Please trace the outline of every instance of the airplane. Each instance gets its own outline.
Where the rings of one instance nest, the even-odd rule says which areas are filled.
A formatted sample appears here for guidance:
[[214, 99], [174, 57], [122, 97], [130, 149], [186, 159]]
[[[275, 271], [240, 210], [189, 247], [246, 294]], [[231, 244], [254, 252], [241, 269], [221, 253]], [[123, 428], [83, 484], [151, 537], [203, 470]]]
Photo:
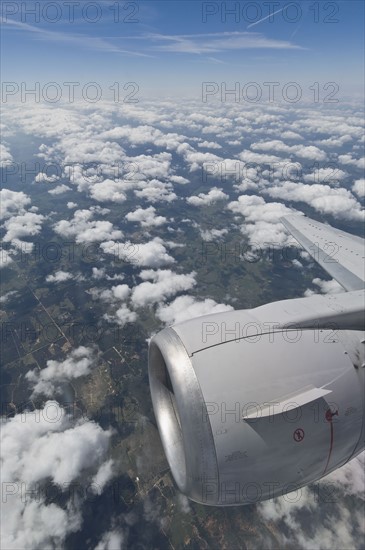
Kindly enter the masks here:
[[273, 302], [253, 309], [231, 311], [206, 315], [175, 324], [160, 331], [150, 340], [148, 366], [152, 403], [164, 451], [178, 489], [190, 499], [198, 503], [214, 506], [230, 506], [254, 503], [289, 493], [298, 495], [302, 487], [319, 479], [347, 463], [364, 449], [364, 397], [365, 365], [364, 310], [365, 240], [358, 237], [295, 213], [281, 220], [296, 240], [344, 289], [343, 293], [313, 296]]

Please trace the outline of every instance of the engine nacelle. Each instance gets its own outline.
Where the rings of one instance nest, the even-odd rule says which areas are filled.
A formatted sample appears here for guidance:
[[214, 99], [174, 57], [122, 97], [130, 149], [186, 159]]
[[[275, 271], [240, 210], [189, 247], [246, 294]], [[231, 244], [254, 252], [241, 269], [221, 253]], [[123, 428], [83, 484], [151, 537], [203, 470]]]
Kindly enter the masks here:
[[[226, 505], [249, 504], [293, 491], [326, 475], [357, 455], [364, 447], [364, 334], [357, 330], [351, 330], [351, 320], [344, 323], [346, 330], [340, 330], [326, 319], [310, 321], [308, 315], [298, 314], [297, 304], [303, 300], [291, 300], [274, 304], [276, 317], [272, 317], [273, 304], [252, 310], [234, 311], [200, 317], [162, 330], [151, 340], [149, 352], [149, 377], [154, 410], [165, 453], [178, 488], [192, 500], [209, 505]], [[290, 325], [270, 322], [274, 319], [292, 319]], [[313, 297], [313, 304], [319, 301]]]

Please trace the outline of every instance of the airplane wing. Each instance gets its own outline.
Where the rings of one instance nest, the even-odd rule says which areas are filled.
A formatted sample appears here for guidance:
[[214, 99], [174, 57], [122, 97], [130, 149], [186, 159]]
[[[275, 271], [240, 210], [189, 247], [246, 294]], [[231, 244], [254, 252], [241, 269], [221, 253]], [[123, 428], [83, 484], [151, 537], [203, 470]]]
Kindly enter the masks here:
[[280, 219], [284, 225], [293, 236], [314, 259], [318, 263], [347, 291], [360, 290], [364, 289], [365, 273], [365, 240], [361, 238], [316, 221], [301, 215], [292, 215]]

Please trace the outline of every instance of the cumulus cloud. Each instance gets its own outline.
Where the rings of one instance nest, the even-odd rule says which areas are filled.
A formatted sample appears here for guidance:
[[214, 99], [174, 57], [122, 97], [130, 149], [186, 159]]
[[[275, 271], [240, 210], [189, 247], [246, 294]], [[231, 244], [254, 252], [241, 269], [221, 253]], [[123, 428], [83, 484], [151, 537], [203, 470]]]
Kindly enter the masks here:
[[72, 273], [59, 270], [54, 274], [48, 275], [46, 278], [46, 282], [56, 283], [63, 282], [74, 279], [74, 275]]
[[352, 137], [349, 135], [345, 135], [343, 136], [337, 137], [332, 137], [325, 139], [319, 141], [318, 144], [322, 146], [331, 148], [336, 147], [341, 147], [346, 143], [350, 141], [352, 141]]
[[[1, 433], [2, 491], [2, 547], [11, 550], [22, 548], [60, 548], [69, 534], [78, 531], [82, 524], [82, 496], [78, 502], [71, 496], [70, 485], [76, 482], [89, 485], [91, 480], [86, 479], [90, 472], [100, 471], [108, 450], [111, 432], [103, 430], [97, 423], [82, 419], [75, 424], [56, 401], [48, 401], [42, 409], [15, 415], [13, 418], [3, 419]], [[47, 489], [51, 483], [56, 487], [61, 501], [66, 504], [58, 504], [57, 498], [50, 502], [47, 498]]]
[[255, 150], [264, 151], [270, 151], [286, 153], [301, 158], [317, 161], [323, 161], [327, 159], [327, 154], [315, 146], [311, 145], [310, 146], [298, 145], [286, 145], [283, 141], [279, 140], [274, 140], [270, 141], [264, 141], [251, 144], [251, 149]]
[[121, 284], [112, 287], [109, 289], [90, 289], [89, 293], [91, 294], [94, 299], [98, 298], [105, 302], [113, 304], [119, 301], [124, 301], [128, 299], [130, 292], [130, 288], [125, 284]]
[[225, 229], [218, 229], [212, 228], [214, 229], [208, 229], [206, 230], [200, 229], [200, 234], [202, 239], [207, 242], [215, 241], [220, 239], [225, 235], [228, 233], [228, 229], [224, 228]]
[[43, 222], [45, 218], [43, 215], [32, 212], [25, 212], [25, 213], [16, 215], [11, 217], [4, 222], [3, 227], [7, 230], [2, 240], [5, 242], [10, 242], [15, 248], [21, 248], [25, 252], [29, 252], [33, 249], [33, 244], [26, 241], [22, 241], [22, 238], [35, 236], [39, 234], [41, 230]]
[[127, 306], [128, 305], [123, 304], [122, 306], [118, 308], [113, 316], [106, 315], [105, 318], [110, 321], [115, 321], [118, 325], [122, 327], [129, 323], [134, 323], [137, 319], [137, 313], [133, 311], [130, 310]]
[[353, 192], [355, 193], [361, 198], [365, 197], [365, 179], [363, 178], [355, 181], [352, 188]]
[[124, 235], [120, 230], [114, 229], [113, 224], [108, 221], [100, 221], [92, 220], [93, 215], [93, 211], [84, 209], [75, 211], [72, 220], [61, 220], [54, 225], [54, 231], [61, 236], [69, 238], [75, 238], [76, 243], [98, 242], [113, 239], [119, 239]]
[[114, 462], [111, 458], [101, 465], [97, 472], [93, 478], [92, 483], [95, 488], [95, 492], [98, 494], [101, 494], [108, 483], [114, 476], [113, 470]]
[[225, 194], [221, 188], [213, 187], [207, 194], [201, 193], [197, 196], [192, 196], [187, 198], [186, 201], [190, 204], [196, 206], [203, 206], [212, 204], [220, 200], [228, 199], [230, 197], [226, 193]]
[[4, 144], [0, 144], [0, 168], [5, 168], [13, 163], [13, 158], [8, 147]]
[[351, 165], [363, 170], [365, 169], [365, 157], [364, 157], [360, 159], [355, 159], [350, 155], [352, 154], [346, 154], [342, 155], [339, 155], [338, 158], [339, 162], [345, 165]]
[[189, 180], [179, 175], [172, 175], [171, 177], [170, 175], [170, 180], [177, 184], [184, 185], [190, 182], [189, 181]]
[[165, 324], [169, 325], [181, 322], [199, 316], [233, 310], [232, 306], [224, 304], [217, 304], [213, 299], [198, 300], [191, 296], [186, 295], [177, 297], [175, 300], [168, 304], [163, 304], [158, 307], [156, 314]]
[[201, 169], [201, 167], [208, 163], [211, 164], [215, 164], [224, 160], [220, 157], [211, 153], [204, 153], [196, 150], [188, 144], [186, 143], [177, 147], [177, 152], [182, 155], [189, 166], [191, 172]]
[[264, 164], [272, 165], [279, 162], [283, 162], [283, 159], [281, 157], [274, 155], [270, 155], [263, 153], [258, 153], [246, 150], [241, 153], [238, 156], [241, 160], [247, 163], [251, 163], [256, 165], [266, 165]]
[[214, 142], [203, 141], [198, 143], [198, 147], [201, 148], [219, 149], [223, 148], [222, 147], [222, 146], [215, 142]]
[[325, 184], [334, 185], [338, 185], [340, 181], [344, 180], [349, 175], [341, 169], [334, 167], [323, 167], [325, 168], [320, 168], [308, 174], [305, 174], [303, 178], [305, 182], [311, 182]]
[[5, 295], [0, 296], [0, 302], [1, 304], [5, 304], [10, 299], [13, 297], [13, 298], [18, 295], [18, 292], [16, 291], [10, 291], [4, 294]]
[[169, 270], [143, 270], [139, 276], [145, 281], [133, 288], [131, 300], [135, 307], [142, 307], [156, 303], [161, 302], [165, 299], [172, 296], [177, 293], [191, 289], [196, 283], [195, 277], [197, 273], [193, 272], [189, 274], [177, 274]]
[[148, 227], [159, 226], [164, 224], [168, 221], [165, 217], [156, 215], [156, 209], [152, 206], [145, 209], [139, 208], [134, 211], [129, 213], [125, 216], [128, 221], [140, 223], [142, 227]]
[[49, 194], [54, 195], [59, 195], [71, 190], [72, 189], [68, 186], [64, 184], [62, 184], [48, 191]]
[[90, 196], [95, 200], [99, 202], [108, 202], [121, 203], [125, 201], [127, 197], [124, 191], [125, 187], [123, 183], [114, 180], [106, 179], [106, 180], [93, 184], [90, 191]]
[[102, 136], [115, 139], [125, 139], [130, 143], [137, 145], [148, 143], [150, 143], [168, 150], [177, 148], [179, 144], [185, 140], [185, 136], [174, 133], [169, 133], [165, 134], [160, 130], [151, 126], [145, 125], [135, 127], [127, 126], [120, 127], [119, 126], [105, 132]]
[[279, 198], [287, 201], [304, 202], [308, 204], [319, 212], [353, 220], [364, 220], [364, 212], [360, 204], [351, 193], [351, 192], [343, 188], [333, 188], [327, 185], [315, 184], [310, 185], [286, 181], [279, 185], [276, 185], [266, 188], [264, 192], [274, 198]]
[[156, 179], [152, 179], [141, 189], [134, 190], [134, 194], [139, 198], [144, 199], [153, 204], [159, 202], [166, 202], [170, 203], [177, 199], [177, 195], [173, 191], [172, 185], [168, 182], [162, 182]]
[[36, 182], [34, 183], [53, 183], [59, 180], [59, 176], [55, 175], [47, 175], [49, 174], [43, 172], [39, 172], [36, 176], [34, 181]]
[[139, 155], [131, 157], [126, 157], [125, 160], [127, 166], [131, 165], [131, 172], [128, 176], [131, 180], [146, 179], [144, 178], [168, 179], [170, 174], [172, 157], [171, 153], [165, 151], [154, 155]]
[[145, 267], [161, 267], [175, 262], [174, 258], [168, 254], [164, 241], [156, 236], [155, 238], [146, 243], [135, 244], [128, 241], [124, 243], [109, 241], [101, 244], [100, 247], [104, 253], [113, 255], [117, 259], [119, 259], [135, 265], [139, 265]]
[[[334, 279], [330, 280], [323, 280], [319, 278], [314, 278], [312, 281], [313, 284], [318, 287], [320, 293], [325, 294], [332, 294], [343, 293], [344, 291], [343, 287]], [[307, 289], [304, 294], [304, 296], [310, 296], [315, 294], [319, 291], [310, 290], [312, 289]]]
[[12, 263], [13, 263], [13, 261], [11, 257], [7, 251], [3, 249], [0, 249], [0, 269], [7, 267]]
[[53, 396], [59, 389], [62, 383], [72, 379], [88, 375], [96, 364], [99, 356], [95, 349], [88, 347], [80, 346], [72, 351], [65, 360], [61, 361], [53, 360], [48, 360], [46, 369], [28, 371], [25, 377], [33, 385], [33, 396], [43, 394], [49, 397]]
[[13, 216], [20, 212], [24, 211], [25, 207], [29, 205], [31, 201], [30, 197], [23, 192], [17, 192], [6, 188], [0, 189], [0, 220], [3, 220]]
[[105, 280], [112, 281], [123, 280], [125, 276], [121, 273], [117, 273], [111, 276], [106, 273], [106, 269], [105, 268], [101, 268], [93, 267], [92, 270], [92, 278], [98, 280]]
[[99, 299], [106, 303], [110, 304], [112, 307], [113, 313], [108, 312], [104, 314], [103, 318], [110, 322], [114, 322], [122, 327], [128, 323], [136, 322], [137, 316], [136, 312], [130, 310], [125, 302], [127, 302], [131, 292], [131, 289], [125, 284], [121, 284], [119, 285], [113, 286], [109, 289], [103, 289], [91, 288], [88, 292], [92, 297], [94, 299]]
[[124, 543], [125, 537], [122, 530], [118, 529], [113, 530], [108, 532], [104, 534], [102, 538], [95, 548], [95, 550], [122, 550]]
[[292, 238], [288, 237], [288, 235], [280, 220], [281, 217], [294, 213], [283, 204], [275, 202], [271, 203], [266, 203], [264, 199], [256, 195], [241, 195], [237, 201], [229, 202], [228, 207], [231, 211], [244, 217], [245, 223], [241, 227], [242, 232], [248, 236], [251, 246], [258, 248], [263, 248], [271, 246], [284, 246], [292, 242]]

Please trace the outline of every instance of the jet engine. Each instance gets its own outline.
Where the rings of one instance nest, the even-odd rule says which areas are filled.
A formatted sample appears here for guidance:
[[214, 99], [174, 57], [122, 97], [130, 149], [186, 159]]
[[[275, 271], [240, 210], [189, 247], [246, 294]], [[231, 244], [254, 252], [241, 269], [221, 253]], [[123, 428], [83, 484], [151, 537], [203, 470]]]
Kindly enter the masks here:
[[360, 453], [364, 447], [364, 333], [357, 329], [364, 323], [362, 307], [363, 293], [354, 291], [344, 294], [281, 301], [250, 310], [233, 311], [199, 317], [164, 329], [152, 338], [149, 349], [149, 379], [154, 410], [163, 446], [173, 476], [180, 491], [195, 502], [218, 506], [248, 504], [291, 492], [326, 475]]

